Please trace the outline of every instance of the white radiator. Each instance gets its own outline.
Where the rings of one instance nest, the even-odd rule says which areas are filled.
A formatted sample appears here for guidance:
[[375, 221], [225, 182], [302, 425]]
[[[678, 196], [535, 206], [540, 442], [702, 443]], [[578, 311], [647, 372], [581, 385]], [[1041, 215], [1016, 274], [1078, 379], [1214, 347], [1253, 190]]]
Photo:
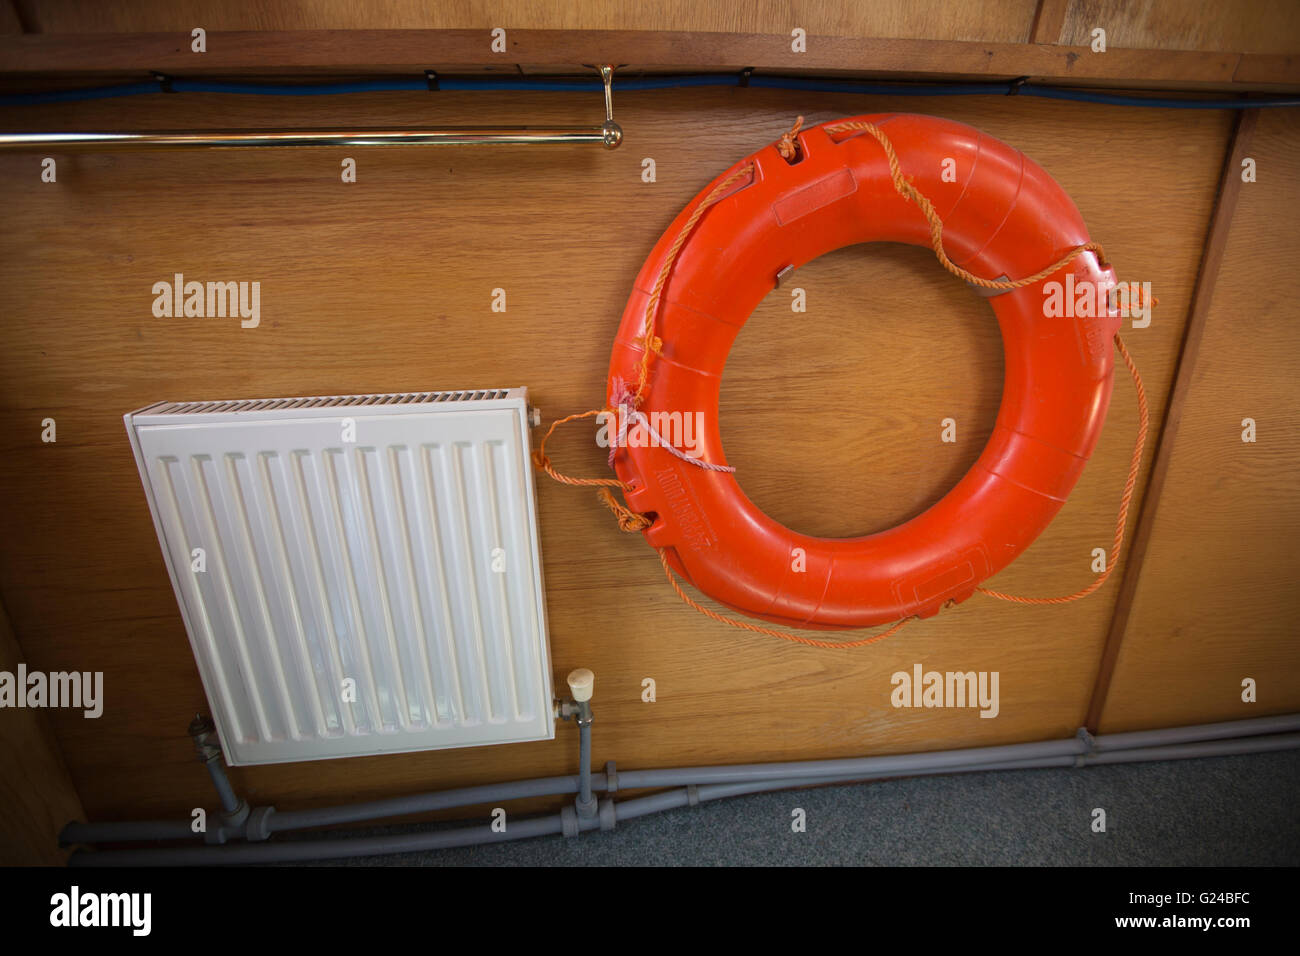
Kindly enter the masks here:
[[125, 417], [153, 518], [204, 686], [230, 764], [257, 764], [543, 739], [554, 736], [549, 655], [532, 471], [526, 389], [155, 404]]

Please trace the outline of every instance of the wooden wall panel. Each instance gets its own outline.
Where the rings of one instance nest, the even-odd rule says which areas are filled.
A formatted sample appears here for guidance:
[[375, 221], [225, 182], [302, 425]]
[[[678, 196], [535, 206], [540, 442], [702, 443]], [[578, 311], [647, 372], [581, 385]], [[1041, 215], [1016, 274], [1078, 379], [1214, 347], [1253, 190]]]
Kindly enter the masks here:
[[427, 67], [454, 74], [489, 72], [580, 72], [594, 63], [621, 63], [629, 73], [708, 71], [739, 74], [743, 70], [828, 73], [902, 80], [973, 79], [1010, 81], [1023, 75], [1041, 81], [1126, 88], [1283, 91], [1300, 89], [1300, 70], [1286, 55], [1116, 49], [1096, 55], [1084, 47], [1002, 42], [820, 36], [812, 38], [806, 50], [793, 50], [785, 33], [730, 34], [650, 31], [511, 30], [503, 54], [492, 54], [485, 30], [333, 30], [208, 33], [206, 53], [194, 54], [186, 33], [0, 35], [0, 70], [6, 83], [30, 85], [79, 79], [83, 85], [129, 78], [139, 80], [160, 71], [179, 76], [287, 76], [299, 79], [320, 76], [396, 74], [421, 77]]
[[[527, 384], [548, 420], [601, 402], [610, 343], [636, 270], [671, 217], [719, 170], [772, 140], [801, 112], [811, 121], [888, 109], [930, 112], [969, 122], [1021, 148], [1061, 181], [1126, 278], [1151, 281], [1162, 304], [1151, 327], [1128, 335], [1161, 415], [1230, 124], [1224, 113], [1118, 109], [1006, 98], [882, 99], [750, 89], [623, 95], [616, 106], [627, 137], [621, 150], [358, 151], [359, 183], [339, 183], [339, 152], [94, 154], [60, 159], [58, 185], [39, 183], [39, 156], [0, 155], [0, 194], [8, 219], [0, 245], [0, 491], [9, 506], [0, 588], [32, 667], [106, 671], [106, 714], [98, 721], [51, 714], [86, 810], [95, 817], [176, 812], [212, 801], [183, 729], [204, 699], [120, 419], [150, 401]], [[593, 494], [538, 479], [555, 673], [586, 665], [597, 672], [596, 759], [636, 767], [893, 752], [1065, 736], [1082, 722], [1115, 590], [1064, 608], [1023, 608], [977, 598], [864, 651], [819, 651], [722, 628], [681, 604], [664, 581], [656, 556], [638, 537], [620, 534]], [[796, 529], [845, 534], [889, 524], [935, 500], [977, 454], [995, 416], [1001, 361], [991, 312], [920, 250], [885, 246], [846, 249], [800, 271], [810, 311], [792, 315], [786, 290], [769, 295], [739, 339], [723, 382], [723, 431], [743, 487]], [[39, 113], [41, 125], [145, 127], [459, 123], [568, 122], [595, 112], [583, 97], [538, 94], [400, 95], [308, 100], [179, 96], [64, 105]], [[236, 770], [234, 780], [256, 802], [303, 804], [571, 770], [574, 728], [562, 723], [554, 743]], [[1045, 536], [994, 584], [1025, 594], [1065, 594], [1089, 579], [1090, 549], [1108, 544], [1136, 421], [1131, 387], [1119, 380], [1107, 428], [1074, 496]], [[241, 331], [233, 321], [153, 319], [151, 285], [177, 271], [195, 278], [262, 281], [262, 328]], [[971, 710], [893, 710], [889, 675], [915, 665], [1001, 672], [1002, 715], [989, 721]], [[603, 454], [579, 426], [555, 444], [555, 461], [572, 474], [604, 474]], [[958, 443], [939, 443], [939, 419], [958, 418]], [[493, 287], [508, 289], [508, 313], [488, 311]], [[58, 419], [58, 443], [40, 443], [40, 421]], [[658, 681], [658, 703], [640, 702], [642, 678]], [[32, 113], [6, 110], [0, 125], [31, 125]], [[657, 183], [641, 182], [642, 158], [657, 160]]]
[[488, 4], [467, 0], [430, 3], [418, 0], [339, 0], [323, 3], [270, 4], [256, 0], [161, 0], [116, 4], [85, 0], [6, 0], [14, 5], [6, 12], [0, 4], [0, 20], [22, 21], [28, 32], [55, 34], [133, 33], [189, 30], [199, 25], [210, 31], [409, 29], [465, 29], [654, 30], [787, 34], [798, 25], [811, 35], [1020, 43], [1033, 42], [1088, 47], [1093, 27], [1105, 27], [1109, 45], [1117, 49], [1206, 50], [1277, 54], [1300, 54], [1300, 7], [1289, 0], [1225, 0], [1212, 4], [1180, 0], [989, 0], [955, 3], [944, 0], [873, 0], [869, 3], [846, 3], [841, 0], [762, 0], [745, 4], [676, 0], [612, 3], [605, 0], [509, 0]]
[[11, 0], [0, 0], [0, 34], [18, 34], [23, 32], [23, 25]]
[[1300, 6], [1290, 0], [1234, 0], [1230, 2], [1200, 3], [1189, 0], [1069, 0], [1058, 43], [1088, 47], [1094, 27], [1106, 29], [1108, 47], [1159, 50], [1228, 50], [1251, 53], [1282, 54], [1300, 54]]
[[[1300, 389], [1300, 278], [1294, 265], [1297, 248], [1294, 224], [1300, 213], [1300, 117], [1291, 111], [1262, 111], [1248, 151], [1257, 164], [1258, 182], [1242, 183], [1155, 520], [1100, 728], [1105, 732], [1300, 710], [1300, 656], [1297, 652], [1297, 614], [1300, 610], [1300, 494], [1300, 408], [1296, 405]], [[1243, 703], [1241, 681], [1249, 676], [1259, 683], [1258, 703]], [[1244, 418], [1257, 422], [1257, 442], [1242, 442]]]
[[39, 33], [73, 33], [186, 31], [198, 25], [211, 30], [394, 29], [629, 29], [788, 34], [796, 26], [813, 35], [894, 37], [1019, 42], [1025, 40], [1037, 0], [989, 0], [979, 3], [952, 3], [945, 0], [874, 0], [870, 3], [846, 3], [841, 0], [761, 0], [744, 4], [690, 0], [639, 0], [635, 3], [604, 0], [502, 0], [488, 4], [471, 0], [382, 0], [334, 0], [324, 3], [269, 4], [258, 0], [153, 0], [124, 4], [107, 4], [93, 0], [16, 0]]
[[[46, 713], [35, 709], [7, 710], [0, 712], [0, 814], [0, 866], [25, 865], [60, 865], [68, 855], [57, 846], [57, 835], [65, 823], [84, 814]], [[23, 656], [14, 638], [4, 608], [0, 605], [0, 670], [14, 675]]]

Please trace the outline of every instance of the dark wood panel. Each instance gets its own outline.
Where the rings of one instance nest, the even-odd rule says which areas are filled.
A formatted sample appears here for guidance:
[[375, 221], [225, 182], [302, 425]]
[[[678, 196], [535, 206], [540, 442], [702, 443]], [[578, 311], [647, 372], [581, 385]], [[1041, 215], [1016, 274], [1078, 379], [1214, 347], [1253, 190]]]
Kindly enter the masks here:
[[[58, 848], [57, 835], [65, 823], [83, 816], [82, 807], [46, 715], [42, 710], [7, 708], [0, 712], [0, 805], [5, 809], [0, 815], [0, 866], [63, 865], [68, 854]], [[0, 606], [0, 670], [14, 676], [24, 657], [14, 638], [4, 608]]]
[[123, 33], [189, 29], [200, 25], [212, 30], [490, 29], [497, 26], [512, 29], [605, 30], [612, 29], [787, 33], [797, 25], [811, 34], [1021, 42], [1036, 0], [993, 0], [956, 4], [943, 0], [874, 0], [870, 4], [839, 0], [751, 0], [746, 4], [700, 3], [695, 0], [653, 0], [635, 3], [611, 3], [605, 0], [495, 0], [490, 5], [474, 0], [336, 0], [326, 3], [269, 4], [260, 0], [135, 0], [128, 4], [103, 3], [98, 0], [17, 0], [29, 13], [40, 33]]
[[[1100, 55], [1086, 47], [1019, 43], [811, 36], [805, 52], [792, 52], [790, 34], [726, 34], [636, 31], [508, 30], [505, 52], [493, 54], [487, 30], [306, 30], [289, 32], [210, 32], [205, 54], [191, 53], [188, 32], [115, 35], [0, 35], [0, 72], [19, 74], [38, 73], [171, 72], [179, 75], [242, 72], [273, 73], [327, 71], [416, 72], [429, 68], [466, 69], [501, 63], [578, 69], [581, 64], [608, 62], [644, 69], [698, 69], [702, 63], [714, 70], [771, 69], [920, 77], [1045, 78], [1059, 81], [1173, 87], [1246, 88], [1235, 78], [1249, 57], [1236, 52], [1111, 49]], [[1300, 77], [1289, 64], [1270, 59], [1248, 67], [1252, 83], [1294, 88], [1300, 85]]]

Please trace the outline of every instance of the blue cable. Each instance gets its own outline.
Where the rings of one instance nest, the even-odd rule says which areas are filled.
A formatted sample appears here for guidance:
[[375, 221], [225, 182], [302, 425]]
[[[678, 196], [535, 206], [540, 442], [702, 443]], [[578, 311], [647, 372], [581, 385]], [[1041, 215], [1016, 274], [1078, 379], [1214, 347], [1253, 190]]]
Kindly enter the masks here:
[[[656, 75], [618, 79], [617, 91], [625, 92], [694, 87], [731, 87], [740, 86], [820, 92], [889, 96], [1022, 95], [1099, 104], [1186, 109], [1235, 109], [1300, 106], [1300, 97], [1198, 99], [1119, 94], [1033, 84], [1021, 81], [948, 84], [885, 84], [796, 77], [719, 74]], [[566, 92], [600, 90], [603, 85], [599, 78], [512, 78], [437, 77], [435, 81], [425, 78], [402, 78], [318, 84], [267, 84], [160, 78], [157, 82], [141, 82], [111, 86], [0, 95], [0, 106], [34, 105], [166, 92], [180, 92], [252, 95], [307, 96], [378, 92], [443, 90], [452, 91]]]
[[1070, 90], [1053, 87], [1025, 84], [1019, 89], [1022, 94], [1046, 98], [1115, 105], [1136, 105], [1166, 108], [1199, 109], [1243, 109], [1259, 107], [1291, 107], [1300, 106], [1300, 98], [1290, 97], [1262, 99], [1188, 99], [1134, 96], [1122, 94], [1112, 94], [1083, 90]]
[[1300, 107], [1300, 97], [1277, 97], [1264, 99], [1191, 99], [1108, 93], [1040, 85], [1015, 81], [1011, 83], [976, 82], [954, 85], [908, 85], [872, 84], [778, 76], [755, 76], [750, 78], [750, 86], [871, 95], [1027, 95], [1054, 99], [1115, 105], [1194, 109], [1240, 109], [1260, 107]]
[[455, 91], [518, 91], [563, 92], [591, 90], [603, 90], [603, 82], [598, 78], [548, 78], [533, 80], [515, 78], [510, 80], [448, 77], [438, 77], [438, 90]]
[[[739, 83], [736, 74], [713, 74], [646, 76], [623, 79], [616, 76], [614, 89], [632, 91], [692, 87], [737, 87]], [[602, 88], [604, 83], [598, 83]]]
[[[415, 91], [429, 91], [427, 81], [423, 79], [389, 79], [341, 83], [304, 85], [244, 83], [173, 79], [170, 86], [174, 92], [214, 93], [248, 95], [282, 95], [297, 96], [330, 95], [370, 92]], [[160, 92], [160, 84], [154, 83], [151, 92]]]
[[47, 91], [31, 93], [0, 95], [0, 105], [36, 105], [46, 103], [100, 99], [160, 92], [160, 85], [154, 81], [113, 86]]
[[933, 84], [877, 84], [781, 76], [750, 76], [749, 86], [822, 92], [873, 95], [1006, 95], [1010, 86], [1006, 83], [979, 83], [975, 82], [945, 85]]

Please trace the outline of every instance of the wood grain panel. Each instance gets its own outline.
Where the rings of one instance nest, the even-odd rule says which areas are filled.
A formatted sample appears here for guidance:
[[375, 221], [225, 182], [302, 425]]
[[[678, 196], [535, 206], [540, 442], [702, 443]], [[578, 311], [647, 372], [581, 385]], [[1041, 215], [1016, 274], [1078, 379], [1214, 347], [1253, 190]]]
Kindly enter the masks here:
[[1164, 420], [1156, 424], [1151, 470], [1142, 507], [1135, 512], [1128, 560], [1125, 565], [1085, 725], [1091, 733], [1097, 733], [1119, 653], [1129, 623], [1133, 600], [1145, 561], [1164, 486], [1197, 362], [1201, 356], [1201, 345], [1241, 186], [1241, 165], [1250, 154], [1259, 110], [1244, 110], [1237, 113], [1198, 270], [1177, 369]]
[[595, 0], [559, 3], [546, 0], [505, 0], [488, 5], [467, 0], [431, 4], [420, 0], [349, 0], [312, 4], [269, 4], [255, 0], [157, 0], [113, 5], [93, 0], [14, 0], [30, 32], [54, 34], [186, 32], [199, 25], [210, 31], [357, 30], [370, 29], [452, 29], [629, 30], [788, 34], [797, 25], [812, 35], [1021, 43], [1026, 42], [1089, 46], [1092, 27], [1104, 26], [1112, 46], [1137, 49], [1204, 50], [1268, 53], [1300, 53], [1300, 10], [1288, 0], [1227, 0], [1212, 5], [1185, 0], [1011, 0], [953, 3], [942, 0], [874, 0], [870, 3], [848, 3], [837, 0], [763, 0], [742, 5], [671, 0], [616, 4]]
[[[61, 156], [57, 186], [38, 182], [39, 156], [0, 155], [0, 186], [9, 226], [0, 242], [0, 494], [12, 505], [0, 561], [0, 590], [34, 667], [105, 670], [106, 713], [96, 724], [52, 714], [73, 777], [92, 816], [173, 813], [212, 801], [183, 730], [204, 700], [120, 418], [151, 401], [527, 384], [547, 419], [601, 402], [610, 344], [635, 273], [672, 216], [719, 170], [774, 139], [799, 112], [812, 121], [894, 108], [952, 116], [1022, 148], [1066, 187], [1125, 278], [1152, 281], [1162, 304], [1151, 327], [1128, 336], [1159, 416], [1173, 369], [1230, 120], [1224, 114], [1123, 110], [1006, 98], [884, 99], [749, 89], [625, 95], [617, 105], [627, 138], [621, 150], [513, 148], [477, 151], [358, 151], [359, 183], [339, 183], [340, 152], [324, 151]], [[586, 665], [597, 672], [595, 757], [627, 768], [905, 751], [1066, 736], [1082, 721], [1115, 590], [1064, 608], [1028, 608], [975, 599], [865, 651], [819, 651], [731, 631], [684, 607], [666, 585], [656, 556], [638, 536], [620, 534], [592, 494], [541, 480], [539, 494], [555, 674]], [[786, 290], [769, 295], [740, 336], [724, 376], [722, 430], [745, 490], [782, 520], [803, 530], [842, 535], [891, 523], [934, 501], [977, 454], [995, 416], [1001, 361], [991, 312], [918, 249], [885, 246], [845, 249], [798, 272], [810, 311], [793, 315]], [[62, 105], [39, 114], [41, 125], [150, 127], [518, 122], [522, 100], [509, 94], [400, 94], [303, 101], [192, 96]], [[576, 745], [572, 725], [560, 724], [556, 742], [238, 770], [233, 779], [256, 802], [302, 805], [571, 770]], [[1107, 545], [1136, 422], [1131, 388], [1120, 380], [1103, 438], [1072, 499], [1046, 534], [995, 585], [1030, 595], [1066, 594], [1088, 580], [1091, 548]], [[153, 319], [151, 285], [178, 271], [194, 278], [262, 281], [262, 327], [246, 331], [231, 321]], [[1001, 672], [1001, 716], [989, 721], [971, 710], [893, 710], [889, 675], [915, 665]], [[580, 426], [555, 443], [554, 460], [572, 474], [604, 474], [604, 455]], [[574, 96], [536, 94], [525, 101], [532, 122], [570, 123], [593, 106]], [[939, 419], [958, 419], [957, 443], [939, 443]], [[40, 421], [58, 419], [58, 443], [40, 443]], [[508, 313], [489, 312], [492, 288], [507, 289]], [[642, 678], [658, 681], [658, 703], [640, 701]], [[28, 126], [32, 114], [7, 110], [0, 125]], [[643, 158], [657, 160], [657, 182], [641, 182]]]
[[[68, 821], [83, 817], [83, 811], [45, 712], [39, 710], [7, 708], [0, 712], [0, 808], [0, 866], [62, 865], [68, 855], [57, 847], [57, 834]], [[0, 670], [13, 675], [24, 657], [14, 638], [4, 608], [0, 606]]]
[[1038, 0], [1030, 34], [1030, 42], [1054, 44], [1059, 43], [1063, 26], [1070, 0]]
[[[178, 75], [356, 73], [415, 73], [428, 68], [472, 72], [482, 66], [552, 67], [576, 71], [584, 64], [607, 62], [626, 65], [629, 70], [691, 71], [706, 63], [712, 71], [773, 70], [921, 78], [935, 77], [1005, 79], [1025, 76], [1086, 84], [1229, 89], [1244, 88], [1235, 78], [1250, 58], [1234, 52], [1148, 51], [1115, 48], [1099, 54], [1082, 47], [1018, 43], [813, 36], [804, 51], [792, 51], [788, 32], [731, 34], [640, 31], [510, 30], [504, 52], [492, 53], [487, 31], [379, 30], [208, 33], [206, 54], [192, 53], [188, 32], [119, 35], [0, 35], [0, 72], [89, 75], [162, 71]], [[1247, 68], [1255, 83], [1285, 88], [1300, 86], [1294, 63], [1268, 58]]]
[[1288, 0], [1227, 0], [1212, 4], [1188, 2], [1184, 0], [1069, 0], [1059, 42], [1069, 45], [1088, 46], [1093, 28], [1100, 27], [1106, 30], [1108, 47], [1157, 50], [1229, 50], [1252, 53], [1275, 54], [1300, 53], [1300, 6]]
[[980, 3], [953, 4], [944, 0], [875, 0], [871, 3], [847, 3], [840, 0], [758, 0], [743, 5], [689, 0], [644, 0], [634, 3], [610, 3], [605, 0], [502, 0], [489, 4], [468, 0], [444, 0], [435, 4], [420, 0], [347, 0], [309, 4], [269, 4], [255, 0], [151, 0], [129, 4], [107, 4], [90, 0], [18, 0], [30, 15], [39, 33], [116, 33], [188, 30], [198, 25], [210, 30], [488, 29], [492, 28], [582, 30], [602, 29], [681, 30], [704, 32], [767, 32], [785, 35], [800, 26], [811, 34], [1021, 42], [1034, 11], [1035, 0], [986, 0]]
[[[1248, 152], [1258, 165], [1258, 182], [1241, 184], [1235, 211], [1152, 532], [1100, 728], [1105, 732], [1207, 720], [1234, 719], [1300, 709], [1300, 657], [1296, 648], [1296, 617], [1300, 607], [1300, 556], [1293, 542], [1300, 531], [1300, 411], [1297, 407], [1297, 383], [1300, 379], [1300, 328], [1297, 324], [1300, 280], [1293, 263], [1298, 249], [1293, 224], [1300, 211], [1300, 117], [1291, 111], [1262, 112]], [[1259, 682], [1258, 703], [1243, 703], [1241, 681], [1249, 676]], [[1257, 422], [1258, 441], [1242, 442], [1242, 420], [1249, 417]]]

